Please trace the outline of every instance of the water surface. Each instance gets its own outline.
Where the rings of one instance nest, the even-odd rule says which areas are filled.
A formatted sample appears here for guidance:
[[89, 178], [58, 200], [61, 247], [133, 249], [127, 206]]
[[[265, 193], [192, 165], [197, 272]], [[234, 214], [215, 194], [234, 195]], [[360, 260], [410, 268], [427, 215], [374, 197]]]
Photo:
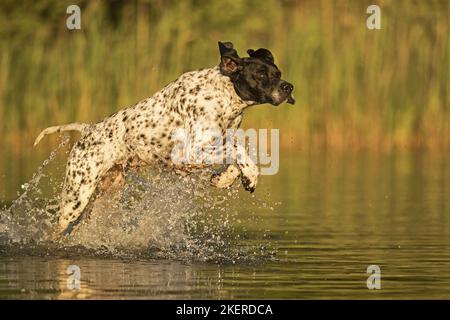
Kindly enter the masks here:
[[[122, 252], [114, 255], [73, 248], [53, 250], [27, 243], [1, 244], [0, 249], [0, 299], [109, 298], [186, 298], [225, 299], [229, 298], [276, 299], [311, 298], [330, 299], [450, 298], [450, 227], [448, 222], [450, 195], [450, 175], [447, 158], [419, 153], [380, 155], [323, 152], [286, 154], [282, 152], [280, 170], [276, 176], [262, 176], [259, 187], [253, 196], [243, 192], [227, 199], [226, 204], [216, 215], [232, 213], [230, 226], [221, 234], [221, 220], [210, 222], [219, 224], [200, 236], [197, 251], [180, 247], [167, 249], [164, 255], [148, 253], [150, 249], [139, 249], [144, 254], [128, 256]], [[10, 203], [23, 182], [27, 181], [43, 159], [29, 159], [29, 169], [20, 171], [23, 161], [7, 161], [4, 155], [0, 175], [0, 193], [5, 203]], [[366, 270], [369, 265], [378, 265], [381, 269], [381, 290], [369, 290], [366, 284], [367, 276]], [[68, 290], [66, 269], [70, 265], [79, 265], [81, 272], [81, 290]], [[217, 249], [218, 242], [208, 242], [207, 237], [219, 235], [228, 238], [223, 248]], [[165, 229], [167, 239], [175, 239]], [[130, 251], [134, 241], [127, 241]], [[184, 255], [183, 250], [190, 251], [191, 255]]]

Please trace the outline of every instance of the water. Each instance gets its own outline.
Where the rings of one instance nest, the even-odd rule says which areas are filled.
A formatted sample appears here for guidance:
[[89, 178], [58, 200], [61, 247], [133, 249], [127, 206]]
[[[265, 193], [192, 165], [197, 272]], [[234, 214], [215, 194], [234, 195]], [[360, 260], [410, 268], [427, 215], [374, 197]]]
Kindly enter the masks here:
[[[102, 211], [103, 202], [99, 202], [96, 215], [80, 226], [76, 234], [69, 240], [57, 245], [34, 241], [41, 228], [25, 227], [26, 235], [15, 241], [0, 235], [0, 298], [203, 298], [208, 299], [245, 298], [285, 299], [300, 298], [362, 299], [411, 298], [450, 298], [450, 229], [448, 218], [450, 211], [450, 174], [447, 157], [422, 153], [401, 153], [385, 155], [372, 155], [360, 153], [280, 153], [280, 170], [277, 175], [262, 177], [257, 191], [251, 195], [236, 188], [230, 191], [210, 190], [200, 176], [187, 181], [164, 172], [160, 181], [154, 181], [154, 172], [149, 177], [133, 176], [127, 179], [134, 186], [126, 190], [128, 200], [132, 194], [139, 198]], [[0, 162], [0, 194], [6, 205], [10, 205], [22, 183], [27, 181], [45, 157], [29, 157], [26, 171], [19, 171], [25, 161], [6, 161], [6, 154]], [[47, 174], [38, 185], [54, 185], [36, 196], [30, 191], [35, 206], [45, 206], [57, 192], [64, 159], [62, 154], [49, 166]], [[378, 265], [381, 269], [381, 290], [367, 290], [368, 265]], [[68, 290], [66, 269], [70, 265], [80, 266], [81, 290]], [[35, 213], [37, 224], [52, 217]], [[163, 204], [156, 204], [154, 199], [164, 199]]]

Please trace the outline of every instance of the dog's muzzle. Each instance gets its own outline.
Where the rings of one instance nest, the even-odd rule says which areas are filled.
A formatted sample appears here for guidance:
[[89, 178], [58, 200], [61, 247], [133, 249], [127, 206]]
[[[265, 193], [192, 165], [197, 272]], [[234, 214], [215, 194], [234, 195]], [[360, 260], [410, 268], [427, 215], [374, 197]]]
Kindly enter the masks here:
[[294, 88], [294, 86], [288, 82], [284, 81], [281, 81], [278, 87], [275, 91], [272, 96], [273, 102], [274, 105], [278, 105], [285, 101], [290, 104], [295, 104], [295, 99], [292, 94], [292, 92]]
[[295, 104], [295, 100], [292, 94], [293, 89], [294, 89], [293, 85], [287, 82], [283, 82], [280, 86], [281, 91], [287, 96], [287, 103], [291, 104]]

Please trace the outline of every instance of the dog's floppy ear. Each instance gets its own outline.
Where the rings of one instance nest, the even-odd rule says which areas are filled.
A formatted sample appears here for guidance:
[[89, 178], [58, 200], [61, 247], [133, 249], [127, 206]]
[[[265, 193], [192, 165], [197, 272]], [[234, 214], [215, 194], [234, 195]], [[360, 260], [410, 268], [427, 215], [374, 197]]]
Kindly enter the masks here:
[[272, 53], [268, 50], [264, 48], [261, 48], [257, 50], [256, 51], [252, 49], [247, 50], [247, 54], [248, 53], [250, 57], [263, 59], [269, 62], [274, 63], [274, 59]]
[[221, 73], [227, 76], [229, 76], [237, 72], [242, 69], [241, 63], [241, 59], [238, 55], [231, 42], [218, 42], [221, 58], [220, 69]]

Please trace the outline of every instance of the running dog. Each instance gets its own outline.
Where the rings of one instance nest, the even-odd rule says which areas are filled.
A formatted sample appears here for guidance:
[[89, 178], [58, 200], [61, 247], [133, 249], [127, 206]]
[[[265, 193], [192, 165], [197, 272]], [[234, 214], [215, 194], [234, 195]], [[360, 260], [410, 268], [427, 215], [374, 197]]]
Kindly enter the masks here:
[[[293, 85], [281, 78], [281, 72], [275, 64], [273, 56], [268, 49], [247, 50], [249, 57], [240, 57], [230, 42], [219, 42], [220, 64], [214, 67], [185, 73], [152, 96], [114, 114], [95, 124], [75, 123], [47, 128], [36, 138], [35, 145], [47, 134], [73, 130], [81, 132], [81, 137], [74, 145], [68, 157], [65, 178], [58, 208], [58, 224], [51, 239], [57, 239], [69, 231], [70, 226], [79, 219], [99, 184], [109, 172], [115, 171], [120, 173], [126, 167], [136, 165], [150, 165], [160, 162], [166, 165], [172, 165], [171, 152], [174, 146], [173, 132], [178, 129], [182, 129], [190, 133], [196, 123], [201, 123], [205, 130], [219, 127], [224, 131], [228, 129], [237, 129], [241, 123], [243, 111], [250, 106], [267, 103], [277, 106], [283, 102], [296, 103], [292, 95]], [[236, 146], [233, 159], [234, 163], [230, 164], [220, 173], [211, 177], [211, 183], [218, 188], [228, 188], [239, 176], [245, 189], [252, 192], [256, 187], [259, 169], [250, 158], [244, 147]], [[185, 170], [191, 170], [188, 165]]]

